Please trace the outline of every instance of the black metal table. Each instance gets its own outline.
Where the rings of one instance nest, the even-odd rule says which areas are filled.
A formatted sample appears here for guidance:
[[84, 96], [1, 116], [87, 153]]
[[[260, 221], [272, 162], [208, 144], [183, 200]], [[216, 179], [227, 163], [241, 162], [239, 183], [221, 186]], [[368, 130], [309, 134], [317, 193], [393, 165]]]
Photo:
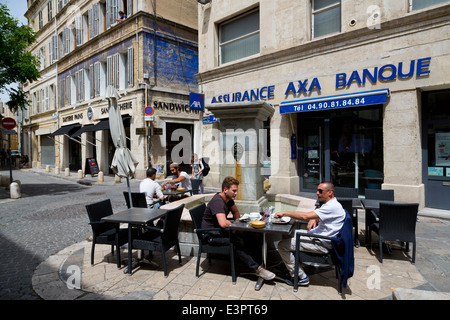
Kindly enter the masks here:
[[[238, 220], [234, 221], [229, 227], [231, 230], [238, 231], [244, 231], [262, 233], [263, 237], [263, 246], [262, 251], [263, 261], [264, 267], [266, 267], [267, 245], [266, 234], [275, 234], [288, 235], [292, 230], [294, 226], [294, 219], [292, 219], [287, 223], [280, 224], [276, 223], [268, 223], [262, 228], [254, 228], [249, 222], [245, 222]], [[264, 281], [264, 278], [259, 277], [255, 285], [255, 290], [260, 290]]]
[[128, 267], [124, 271], [131, 275], [132, 269], [132, 249], [131, 245], [132, 241], [132, 227], [138, 225], [145, 225], [152, 221], [161, 217], [165, 215], [168, 210], [164, 209], [158, 209], [140, 208], [134, 207], [119, 212], [115, 214], [107, 216], [102, 218], [102, 221], [113, 223], [128, 223]]

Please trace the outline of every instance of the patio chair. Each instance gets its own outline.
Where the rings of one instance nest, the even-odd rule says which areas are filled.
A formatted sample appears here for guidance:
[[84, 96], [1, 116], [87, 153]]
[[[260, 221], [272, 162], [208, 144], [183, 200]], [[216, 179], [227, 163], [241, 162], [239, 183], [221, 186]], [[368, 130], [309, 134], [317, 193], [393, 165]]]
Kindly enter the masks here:
[[372, 251], [372, 231], [376, 232], [379, 236], [380, 261], [382, 264], [383, 255], [382, 241], [387, 240], [406, 242], [405, 252], [409, 252], [409, 242], [413, 242], [412, 263], [415, 263], [416, 243], [415, 230], [418, 211], [418, 203], [410, 204], [380, 203], [379, 216], [379, 222], [373, 222], [369, 227], [369, 234], [370, 248]]
[[[147, 208], [146, 195], [147, 194], [143, 193], [132, 192], [131, 195], [133, 207]], [[124, 191], [123, 194], [128, 208], [132, 207], [130, 206], [129, 193], [126, 191]]]
[[191, 179], [192, 191], [193, 194], [199, 194], [200, 190], [199, 189], [201, 180], [199, 179]]
[[[352, 277], [354, 272], [354, 256], [352, 221], [351, 215], [346, 212], [344, 223], [338, 234], [334, 237], [328, 237], [305, 233], [297, 232], [296, 237], [295, 263], [294, 270], [294, 292], [297, 292], [298, 288], [298, 275], [299, 265], [302, 263], [316, 263], [330, 265], [334, 265], [337, 279], [338, 279], [338, 293], [342, 295], [342, 287], [347, 288], [347, 282], [348, 278]], [[300, 245], [302, 236], [303, 237], [326, 239], [331, 240], [332, 248], [329, 252], [325, 254], [300, 251]]]
[[342, 200], [337, 199], [338, 201], [347, 212], [352, 213], [351, 215], [352, 219], [352, 224], [355, 230], [354, 233], [354, 244], [355, 246], [359, 246], [358, 235], [358, 214], [357, 209], [353, 209], [353, 203], [352, 199], [340, 199]]
[[207, 253], [208, 257], [209, 263], [211, 263], [211, 254], [216, 254], [229, 255], [230, 259], [232, 279], [232, 283], [235, 284], [236, 282], [236, 277], [234, 259], [234, 254], [233, 245], [230, 238], [229, 244], [223, 245], [212, 245], [204, 240], [203, 234], [209, 231], [220, 231], [220, 228], [201, 228], [201, 225], [206, 207], [204, 203], [189, 210], [192, 219], [194, 230], [197, 234], [199, 243], [197, 260], [196, 269], [196, 276], [199, 277], [199, 267], [201, 255], [203, 253]]
[[[368, 199], [381, 200], [390, 201], [394, 201], [394, 190], [370, 189], [365, 189], [365, 198]], [[365, 210], [365, 240], [367, 245], [369, 235], [368, 237], [369, 227], [370, 225], [375, 222], [374, 217], [378, 217], [378, 210]]]
[[86, 208], [93, 234], [93, 238], [91, 252], [91, 264], [94, 265], [95, 244], [106, 244], [111, 245], [111, 253], [114, 254], [114, 246], [116, 249], [117, 267], [121, 268], [120, 251], [120, 246], [121, 246], [128, 242], [128, 233], [127, 229], [120, 229], [118, 224], [112, 223], [108, 223], [101, 221], [102, 218], [113, 214], [111, 203], [109, 199], [87, 205]]
[[175, 245], [178, 255], [179, 263], [182, 263], [178, 235], [178, 229], [184, 206], [183, 204], [166, 212], [164, 216], [162, 229], [154, 226], [143, 226], [142, 228], [146, 230], [145, 232], [135, 237], [133, 237], [130, 250], [133, 249], [148, 250], [152, 252], [156, 250], [160, 250], [162, 258], [164, 271], [164, 276], [167, 277], [167, 267], [165, 255], [166, 250], [167, 251]]
[[358, 198], [358, 190], [357, 188], [339, 187], [335, 187], [335, 197], [340, 198], [338, 197], [349, 198]]

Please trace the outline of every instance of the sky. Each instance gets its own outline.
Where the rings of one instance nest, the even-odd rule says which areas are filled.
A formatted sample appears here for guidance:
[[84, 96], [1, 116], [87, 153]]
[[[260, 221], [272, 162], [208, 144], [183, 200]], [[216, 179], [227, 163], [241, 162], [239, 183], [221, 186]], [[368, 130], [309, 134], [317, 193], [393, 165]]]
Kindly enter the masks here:
[[[27, 0], [0, 0], [1, 5], [2, 4], [6, 4], [9, 10], [9, 12], [10, 16], [11, 16], [19, 21], [19, 25], [22, 24], [28, 25], [27, 19], [23, 16], [27, 10]], [[0, 100], [5, 103], [9, 101], [9, 97], [8, 93], [4, 92], [0, 93]]]

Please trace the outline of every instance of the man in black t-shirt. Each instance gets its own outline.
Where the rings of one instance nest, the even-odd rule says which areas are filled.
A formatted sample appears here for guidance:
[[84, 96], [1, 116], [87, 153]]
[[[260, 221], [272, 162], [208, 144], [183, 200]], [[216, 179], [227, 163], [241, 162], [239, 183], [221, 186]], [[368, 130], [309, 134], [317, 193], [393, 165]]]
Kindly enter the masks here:
[[[230, 243], [230, 238], [225, 230], [233, 223], [227, 219], [227, 215], [231, 212], [234, 220], [240, 219], [240, 213], [234, 201], [238, 191], [239, 181], [233, 177], [227, 177], [223, 180], [222, 187], [222, 192], [215, 194], [208, 204], [203, 217], [202, 228], [222, 228], [222, 231], [212, 231], [204, 235], [204, 239], [211, 245], [224, 245]], [[251, 253], [249, 249], [255, 249], [259, 252], [262, 250], [254, 244], [249, 244], [250, 241], [254, 242], [250, 234], [233, 234], [233, 240], [234, 248], [237, 255], [243, 262], [259, 276], [265, 280], [270, 280], [274, 278], [275, 274], [263, 268], [261, 264], [255, 261], [255, 253]]]

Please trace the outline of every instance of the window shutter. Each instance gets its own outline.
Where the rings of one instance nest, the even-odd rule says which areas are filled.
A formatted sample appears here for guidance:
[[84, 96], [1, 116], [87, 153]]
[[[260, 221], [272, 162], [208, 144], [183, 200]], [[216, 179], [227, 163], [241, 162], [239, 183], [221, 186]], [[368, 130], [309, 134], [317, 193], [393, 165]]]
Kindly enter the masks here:
[[94, 86], [94, 66], [92, 63], [89, 67], [89, 81], [90, 81], [89, 85], [90, 89], [90, 93], [89, 95], [91, 99], [95, 97]]
[[134, 83], [133, 79], [134, 77], [133, 72], [134, 74], [133, 63], [134, 63], [133, 58], [133, 47], [129, 47], [127, 51], [127, 87], [133, 87]]
[[69, 52], [69, 30], [66, 26], [64, 29], [64, 54], [68, 54]]
[[51, 38], [49, 42], [49, 47], [48, 54], [49, 60], [49, 64], [50, 66], [53, 62], [53, 38]]
[[114, 76], [113, 83], [114, 87], [118, 89], [119, 87], [119, 55], [117, 52], [113, 57], [113, 71]]
[[77, 16], [75, 19], [76, 29], [76, 42], [77, 46], [79, 46], [83, 44], [83, 40], [82, 38], [83, 34], [82, 25], [82, 18], [81, 16]]
[[100, 94], [100, 62], [96, 62], [94, 65], [94, 84], [95, 96], [99, 96]]
[[71, 104], [71, 76], [67, 76], [66, 79], [66, 97], [67, 105], [70, 106]]
[[89, 36], [89, 40], [93, 38], [94, 36], [94, 26], [93, 19], [94, 21], [93, 12], [93, 8], [90, 8], [88, 11], [88, 22]]
[[53, 62], [54, 62], [58, 60], [58, 37], [57, 35], [53, 35], [52, 38], [52, 53], [53, 57], [52, 58]]
[[98, 35], [99, 31], [99, 9], [100, 3], [98, 3], [94, 5], [92, 9], [93, 11], [93, 35], [94, 37]]
[[113, 65], [112, 60], [112, 56], [108, 56], [107, 59], [107, 86], [112, 85], [113, 83], [113, 71], [112, 69]]
[[127, 2], [127, 6], [126, 11], [127, 17], [130, 17], [131, 16], [133, 12], [132, 8], [133, 4], [133, 1], [129, 0]]
[[109, 29], [111, 25], [111, 0], [106, 0], [106, 12], [105, 16], [106, 18], [106, 29]]

